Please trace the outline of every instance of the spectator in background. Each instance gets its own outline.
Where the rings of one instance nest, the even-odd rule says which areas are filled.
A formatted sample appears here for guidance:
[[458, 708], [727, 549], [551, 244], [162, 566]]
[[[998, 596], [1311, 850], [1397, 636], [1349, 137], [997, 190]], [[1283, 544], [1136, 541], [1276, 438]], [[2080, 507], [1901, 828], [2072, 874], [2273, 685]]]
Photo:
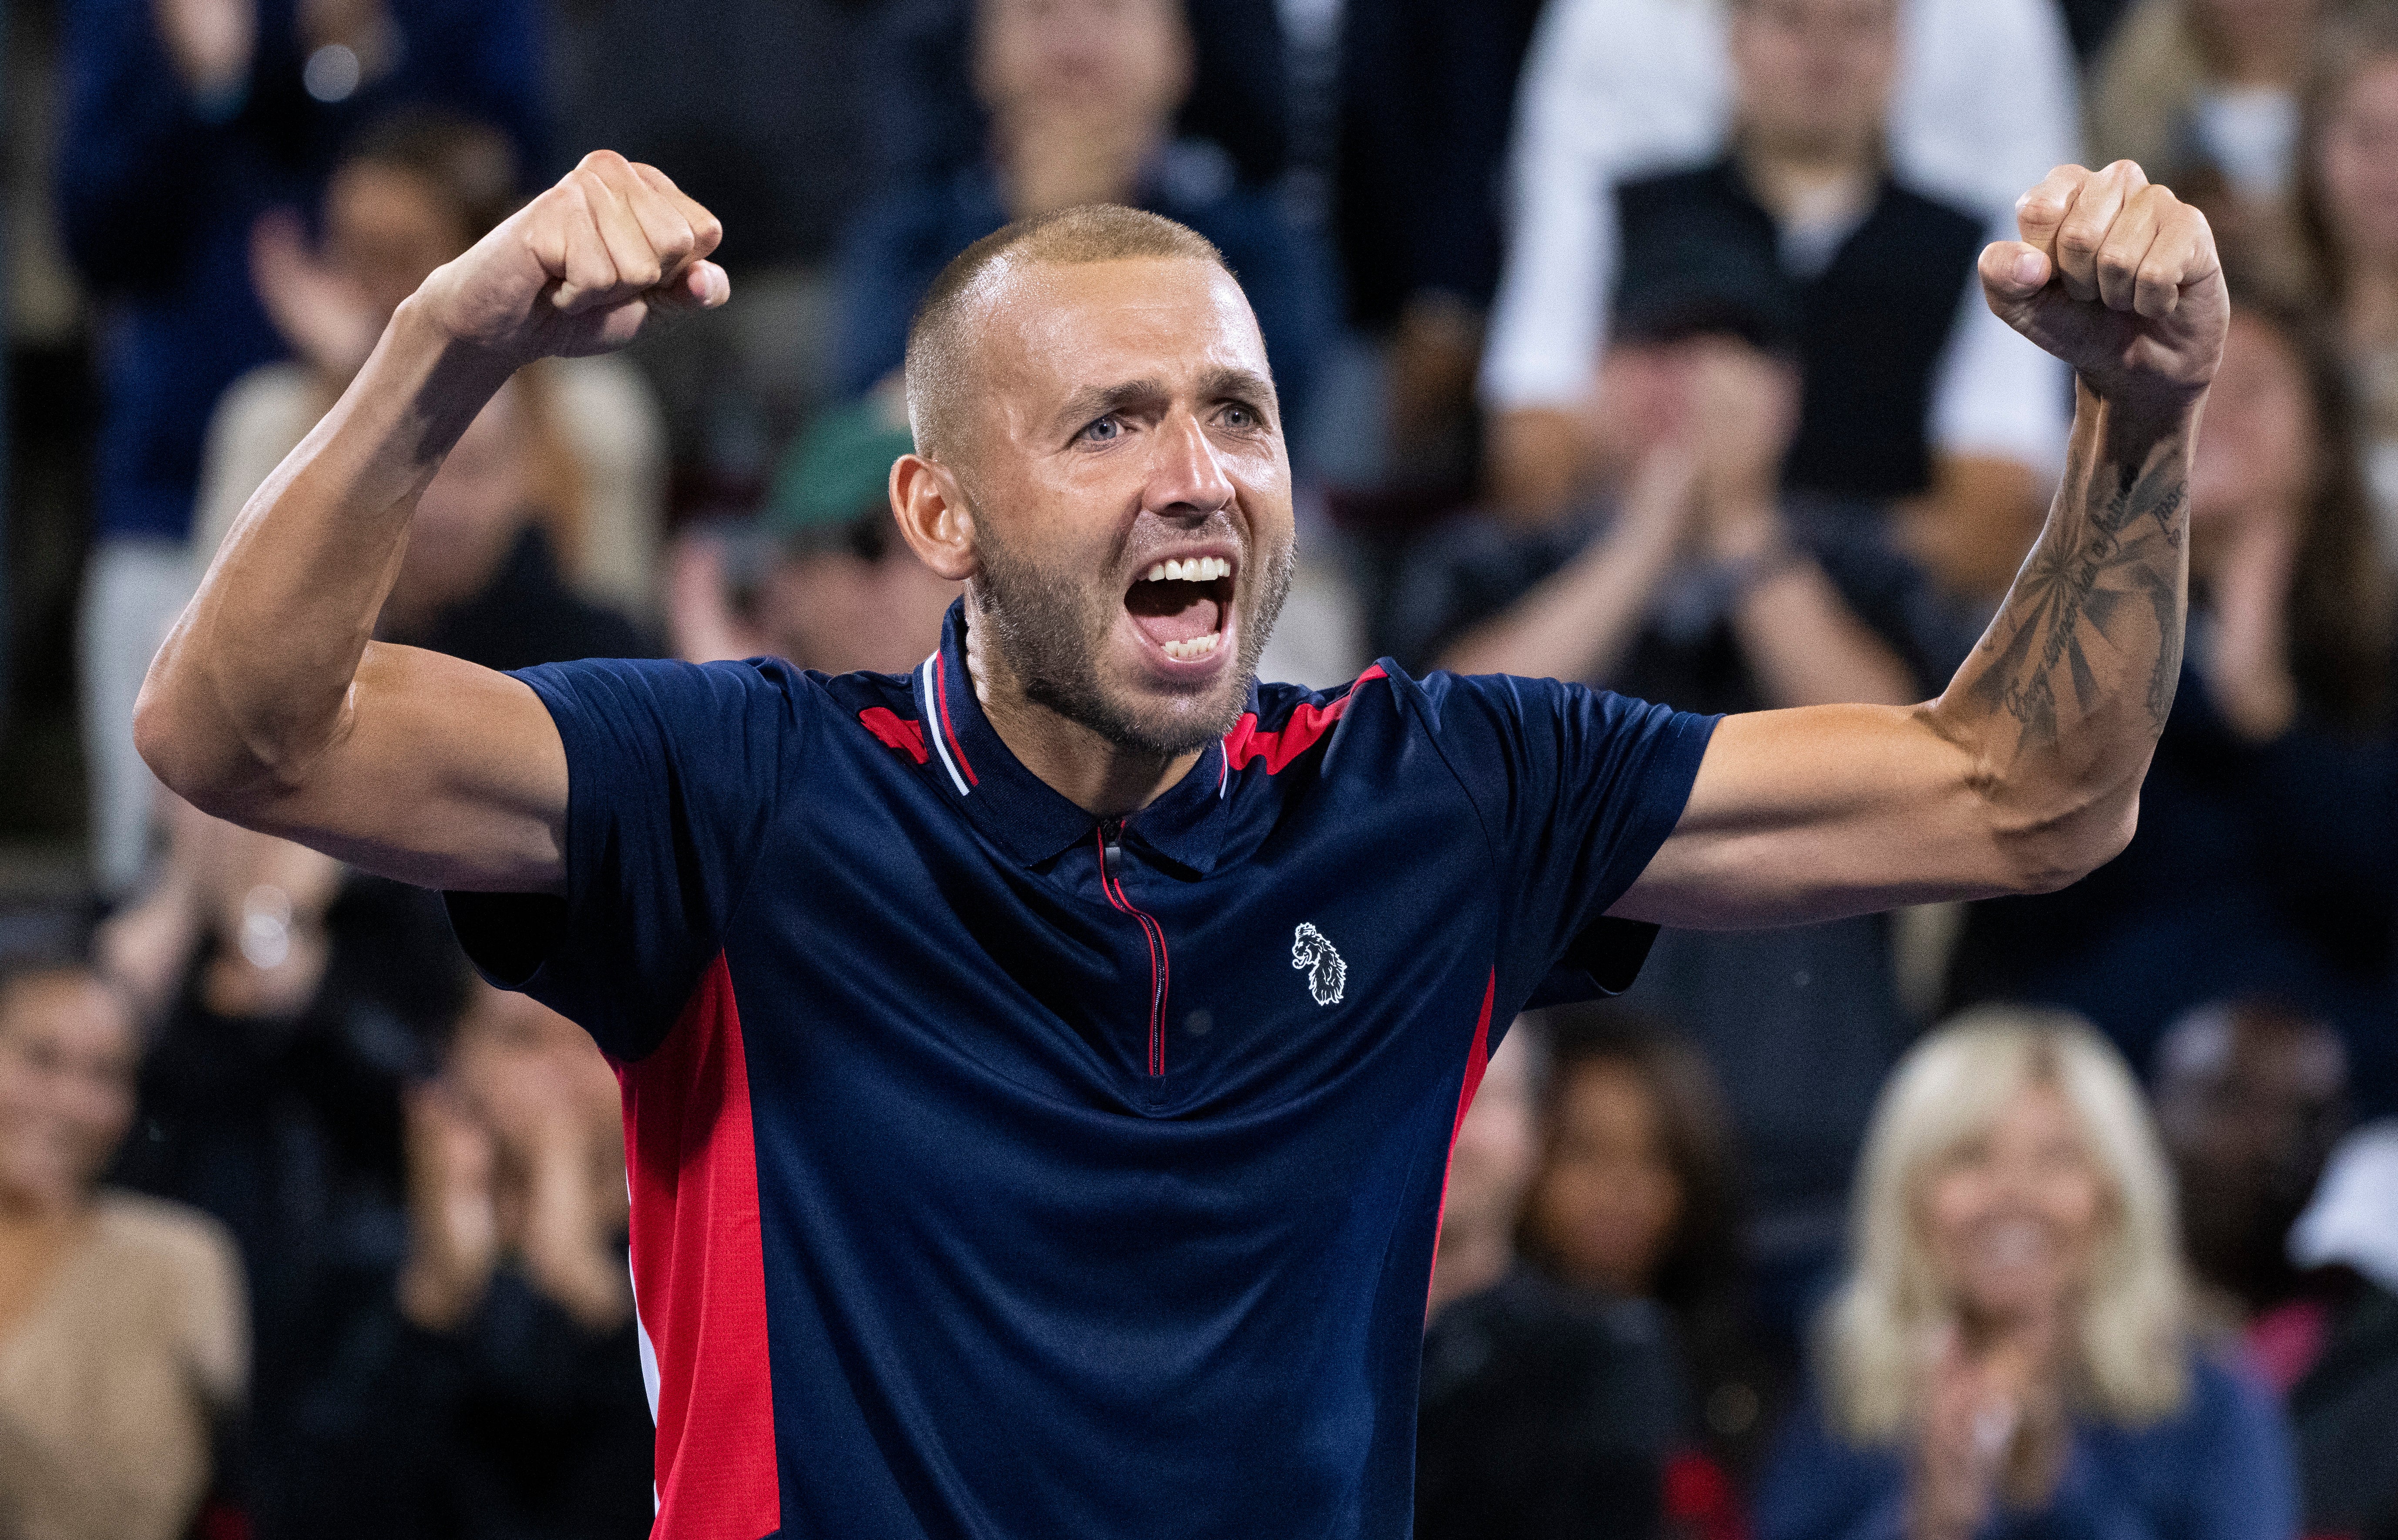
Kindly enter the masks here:
[[289, 1533], [390, 1540], [629, 1540], [650, 1533], [653, 1431], [642, 1388], [626, 1254], [626, 1187], [616, 1081], [582, 1030], [528, 998], [477, 984], [438, 1078], [411, 1089], [407, 1099], [407, 1257], [348, 1320], [312, 1388], [296, 1435], [298, 1487], [281, 1519]]
[[[1502, 506], [1535, 519], [1569, 502], [1588, 479], [1610, 411], [1598, 374], [1623, 262], [1617, 188], [1625, 180], [1719, 156], [1728, 144], [1748, 156], [1767, 118], [1776, 170], [1750, 187], [1772, 215], [1751, 212], [1736, 228], [1801, 280], [1836, 255], [1854, 219], [1882, 196], [1885, 174], [1966, 216], [1979, 228], [2006, 227], [2018, 190], [2073, 155], [2072, 68], [2061, 23], [2051, 0], [1910, 0], [1898, 19], [1889, 0], [1554, 0], [1528, 63], [1513, 169], [1513, 240], [1483, 365], [1491, 494]], [[1970, 514], [1930, 517], [1928, 544], [1970, 589], [2004, 582], [2029, 534], [2024, 508], [2036, 508], [2062, 454], [2063, 377], [2001, 327], [1992, 331], [1978, 295], [1960, 313], [1963, 274], [1941, 313], [1958, 331], [1926, 434], [1940, 457], [1929, 488], [1936, 508], [1984, 509], [1987, 533]], [[1812, 237], [1775, 250], [1775, 225], [1804, 229]]]
[[[1704, 711], [1734, 711], [1839, 702], [1906, 703], [1932, 696], [1972, 645], [1913, 567], [1888, 548], [1872, 516], [1851, 505], [1785, 498], [1778, 478], [1798, 414], [1792, 369], [1734, 336], [1688, 332], [1692, 318], [1729, 317], [1741, 291], [1723, 290], [1730, 303], [1626, 312], [1628, 344], [1614, 350], [1611, 391], [1640, 447], [1629, 493], [1597, 529], [1566, 525], [1529, 537], [1486, 522], [1457, 525], [1421, 542], [1402, 577], [1394, 611], [1410, 629], [1392, 644], [1403, 664], [1432, 656], [1464, 673], [1503, 672], [1576, 679]], [[1834, 1262], [1850, 1170], [1877, 1090], [1913, 1029], [1898, 1000], [1887, 920], [1872, 917], [1739, 934], [1675, 931], [1660, 935], [1631, 997], [1686, 1024], [1722, 1085], [1757, 1176], [1758, 1247], [1769, 1324], [1794, 1338], [1811, 1280]]]
[[225, 824], [175, 801], [157, 888], [102, 931], [101, 955], [155, 1025], [138, 1094], [141, 1134], [122, 1153], [115, 1178], [133, 1189], [197, 1207], [229, 1228], [248, 1276], [256, 1323], [249, 1426], [239, 1485], [265, 1540], [282, 1540], [278, 1507], [294, 1475], [302, 1395], [336, 1348], [340, 1325], [395, 1265], [404, 1187], [399, 1087], [434, 1067], [437, 1045], [463, 998], [465, 970], [433, 893], [354, 874], [315, 851]]
[[2301, 173], [2305, 188], [2305, 224], [2313, 240], [2315, 274], [2331, 302], [2339, 352], [2346, 364], [2376, 516], [2375, 549], [2383, 570], [2398, 578], [2398, 7], [2388, 0], [2364, 0], [2330, 24], [2308, 95]]
[[[995, 105], [981, 94], [977, 76], [977, 0], [863, 0], [877, 12], [867, 40], [868, 88], [882, 164], [875, 167], [886, 181], [903, 182], [943, 177], [985, 159]], [[1191, 44], [1192, 87], [1175, 114], [1175, 136], [1212, 143], [1231, 157], [1240, 181], [1255, 186], [1273, 186], [1291, 166], [1293, 109], [1281, 7], [1274, 0], [1178, 0]], [[1111, 7], [1083, 13], [1094, 24], [1111, 26], [1124, 11]]]
[[[460, 254], [512, 211], [518, 200], [516, 154], [499, 130], [447, 112], [411, 108], [366, 128], [344, 154], [327, 185], [320, 248], [313, 248], [297, 216], [285, 211], [262, 218], [252, 235], [251, 260], [258, 288], [294, 359], [253, 369], [227, 389], [210, 424], [192, 551], [203, 569], [251, 494], [344, 389], [399, 304], [434, 268]], [[519, 376], [514, 410], [521, 416], [524, 506], [535, 515], [563, 576], [575, 590], [640, 616], [653, 609], [664, 480], [658, 410], [634, 368], [619, 356], [546, 360]]]
[[184, 1208], [101, 1188], [97, 1184], [132, 1120], [140, 1037], [123, 998], [82, 967], [30, 967], [0, 975], [0, 1533], [31, 1540], [103, 1535], [115, 1540], [178, 1540], [188, 1533], [215, 1478], [216, 1451], [239, 1409], [247, 1363], [241, 1278], [229, 1239], [215, 1223]]
[[821, 416], [786, 455], [754, 542], [707, 532], [686, 537], [677, 547], [670, 608], [676, 654], [692, 663], [772, 654], [830, 675], [859, 670], [903, 673], [913, 668], [937, 646], [941, 621], [958, 588], [926, 569], [897, 535], [887, 491], [892, 463], [913, 449], [902, 403], [880, 394]]
[[1749, 1478], [1781, 1377], [1758, 1348], [1752, 1333], [1742, 1225], [1746, 1207], [1724, 1108], [1704, 1059], [1649, 1020], [1600, 1004], [1553, 1011], [1544, 1145], [1520, 1234], [1526, 1257], [1555, 1281], [1611, 1299], [1650, 1301], [1664, 1312], [1677, 1346], [1675, 1414], [1670, 1435], [1678, 1453], [1669, 1519], [1712, 1535], [1732, 1521], [1731, 1491]]
[[2207, 213], [2226, 253], [2235, 254], [2251, 284], [2264, 286], [2287, 303], [2304, 298], [2310, 277], [2297, 219], [2299, 97], [2325, 0], [2140, 0], [2120, 21], [2111, 41], [2095, 63], [2087, 114], [2087, 148], [2092, 166], [2130, 158]]
[[1542, 1142], [1534, 1080], [1540, 1026], [1520, 1021], [1494, 1053], [1456, 1132], [1443, 1206], [1421, 1387], [1415, 1533], [1422, 1540], [1546, 1540], [1569, 1534], [1597, 1540], [1651, 1540], [1660, 1533], [1663, 1460], [1675, 1437], [1681, 1389], [1664, 1319], [1652, 1306], [1567, 1287], [1517, 1265], [1513, 1239]]
[[[260, 1303], [252, 1485], [267, 1533], [318, 1533], [277, 1529], [282, 1501], [304, 1477], [305, 1388], [338, 1349], [344, 1326], [387, 1280], [396, 1259], [403, 1185], [400, 1087], [428, 1071], [464, 986], [465, 964], [434, 894], [352, 873], [313, 850], [232, 826], [175, 802], [167, 859], [151, 893], [111, 921], [101, 944], [112, 967], [163, 1019], [141, 1104], [145, 1125], [156, 1131], [129, 1152], [125, 1175], [134, 1185], [192, 1202], [224, 1219], [240, 1243]], [[421, 497], [412, 535], [378, 626], [378, 635], [505, 669], [576, 657], [643, 655], [646, 641], [631, 622], [565, 589], [527, 496], [533, 468], [520, 379], [493, 397]]]
[[2346, 1121], [2346, 1054], [2332, 1027], [2261, 999], [2203, 1006], [2176, 1022], [2159, 1045], [2155, 1072], [2157, 1116], [2179, 1189], [2182, 1233], [2191, 1270], [2228, 1320], [2246, 1327], [2256, 1361], [2277, 1388], [2286, 1390], [2304, 1368], [2310, 1323], [2321, 1311], [2289, 1256], [2290, 1228], [2305, 1208]]
[[2092, 1018], [2131, 1061], [2149, 1061], [2164, 1026], [2184, 1011], [2211, 1001], [2264, 994], [2336, 1024], [2346, 1038], [2354, 1089], [2369, 1116], [2390, 1111], [2398, 1076], [2391, 1028], [2393, 930], [2398, 929], [2398, 749], [2391, 720], [2391, 596], [2370, 553], [2369, 517], [2349, 444], [2338, 368], [2297, 326], [2250, 301], [2237, 303], [2191, 476], [2191, 637], [2168, 721], [2142, 789], [2140, 825], [2124, 853], [2074, 887], [2048, 896], [1987, 901], [1972, 906], [1951, 967], [1950, 992], [1956, 1004], [2010, 998], [2066, 1006]]
[[1848, 1279], [1825, 1318], [1812, 1395], [1785, 1429], [1758, 1502], [1758, 1540], [1937, 1539], [2065, 1533], [2293, 1540], [2298, 1511], [2286, 1431], [2268, 1395], [2197, 1342], [2175, 1235], [2171, 1178], [2137, 1089], [2121, 1059], [2089, 1028], [2063, 1014], [1996, 1011], [1952, 1022], [1910, 1051], [1879, 1105], [1860, 1172]]
[[251, 227], [272, 208], [313, 206], [341, 143], [358, 127], [401, 102], [444, 103], [504, 127], [524, 164], [537, 159], [539, 87], [535, 0], [86, 0], [70, 7], [57, 194], [69, 255], [111, 315], [101, 357], [106, 405], [100, 434], [93, 550], [83, 612], [81, 663], [97, 878], [110, 893], [129, 888], [144, 864], [155, 784], [131, 745], [131, 707], [150, 658], [193, 588], [186, 557], [205, 431], [221, 390], [283, 350], [249, 280]]
[[1240, 275], [1267, 345], [1287, 422], [1303, 416], [1307, 387], [1333, 319], [1327, 262], [1313, 238], [1296, 226], [1274, 194], [1241, 182], [1233, 161], [1210, 143], [1173, 139], [1175, 114], [1192, 87], [1192, 42], [1179, 0], [979, 0], [974, 37], [975, 89], [990, 114], [985, 158], [956, 169], [922, 174], [869, 208], [844, 244], [840, 380], [847, 393], [863, 395], [900, 368], [913, 308], [936, 274], [968, 245], [1008, 222], [1086, 203], [1125, 203], [1173, 217], [1214, 242]]
[[1475, 422], [1473, 382], [1502, 259], [1501, 179], [1522, 65], [1545, 0], [1490, 0], [1466, 7], [1437, 0], [1382, 0], [1348, 7], [1340, 37], [1340, 117], [1334, 210], [1351, 323], [1384, 343], [1384, 487], [1343, 489], [1452, 506], [1468, 496]]
[[1539, 1063], [1546, 1054], [1539, 1025], [1520, 1021], [1490, 1055], [1452, 1142], [1429, 1299], [1430, 1315], [1435, 1319], [1448, 1305], [1498, 1284], [1516, 1268], [1516, 1233], [1538, 1157], [1542, 1125], [1537, 1105]]

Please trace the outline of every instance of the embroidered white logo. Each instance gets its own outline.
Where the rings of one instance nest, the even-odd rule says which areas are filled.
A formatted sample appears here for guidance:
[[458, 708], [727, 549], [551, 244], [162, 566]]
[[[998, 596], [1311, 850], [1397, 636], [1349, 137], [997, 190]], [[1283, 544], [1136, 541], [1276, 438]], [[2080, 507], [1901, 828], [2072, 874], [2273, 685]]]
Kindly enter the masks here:
[[1308, 971], [1309, 993], [1320, 1007], [1340, 1002], [1345, 987], [1346, 963], [1332, 944], [1312, 923], [1300, 923], [1296, 929], [1292, 951], [1292, 967]]

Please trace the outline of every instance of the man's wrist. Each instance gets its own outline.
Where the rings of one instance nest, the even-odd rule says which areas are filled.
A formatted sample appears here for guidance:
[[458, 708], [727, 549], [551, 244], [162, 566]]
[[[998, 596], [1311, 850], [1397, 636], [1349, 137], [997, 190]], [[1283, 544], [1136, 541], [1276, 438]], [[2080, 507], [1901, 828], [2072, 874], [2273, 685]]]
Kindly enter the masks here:
[[2195, 426], [2208, 392], [2205, 386], [2103, 387], [2085, 374], [2076, 372], [2076, 410], [2096, 412], [2111, 451], [2138, 456], [2159, 442], [2190, 432]]
[[511, 357], [483, 343], [458, 335], [422, 291], [402, 301], [370, 356], [368, 368], [374, 368], [377, 355], [386, 358], [414, 388], [421, 402], [436, 398], [464, 406], [472, 404], [465, 420], [469, 421], [527, 360]]

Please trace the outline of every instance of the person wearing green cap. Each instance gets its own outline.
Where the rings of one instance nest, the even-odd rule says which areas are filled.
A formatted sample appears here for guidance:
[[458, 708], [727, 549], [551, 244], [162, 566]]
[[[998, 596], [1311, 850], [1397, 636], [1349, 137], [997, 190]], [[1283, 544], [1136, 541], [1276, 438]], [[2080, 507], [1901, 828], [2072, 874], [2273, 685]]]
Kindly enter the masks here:
[[900, 541], [890, 515], [887, 487], [892, 462], [915, 449], [903, 415], [878, 396], [829, 408], [787, 451], [747, 549], [721, 535], [701, 534], [684, 539], [673, 561], [669, 607], [677, 653], [692, 662], [773, 654], [828, 673], [906, 671], [932, 650], [957, 585], [934, 575]]

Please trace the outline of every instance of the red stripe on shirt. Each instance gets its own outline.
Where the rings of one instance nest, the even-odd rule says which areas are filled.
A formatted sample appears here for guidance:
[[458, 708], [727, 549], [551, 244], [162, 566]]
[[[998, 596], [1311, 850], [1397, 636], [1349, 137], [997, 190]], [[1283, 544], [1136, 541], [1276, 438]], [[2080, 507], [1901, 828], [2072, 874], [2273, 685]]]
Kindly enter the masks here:
[[1475, 1032], [1469, 1049], [1444, 1167], [1441, 1200], [1441, 1215], [1436, 1219], [1434, 1254], [1436, 1262], [1441, 1222], [1445, 1219], [1446, 1195], [1448, 1183], [1448, 1166], [1453, 1160], [1454, 1147], [1464, 1118], [1487, 1070], [1489, 1059], [1489, 1033], [1495, 998], [1495, 968], [1489, 975]]
[[631, 1204], [631, 1252], [638, 1309], [657, 1358], [654, 1540], [748, 1540], [777, 1531], [780, 1514], [756, 1160], [742, 1028], [725, 958], [718, 954], [663, 1045], [637, 1064], [617, 1065], [623, 1098]]
[[1378, 663], [1361, 674], [1346, 694], [1322, 707], [1310, 703], [1300, 704], [1283, 728], [1269, 731], [1259, 731], [1255, 713], [1245, 713], [1224, 739], [1226, 763], [1232, 770], [1245, 769], [1249, 762], [1263, 758], [1269, 773], [1278, 773], [1316, 742], [1338, 722], [1360, 686], [1387, 676]]

